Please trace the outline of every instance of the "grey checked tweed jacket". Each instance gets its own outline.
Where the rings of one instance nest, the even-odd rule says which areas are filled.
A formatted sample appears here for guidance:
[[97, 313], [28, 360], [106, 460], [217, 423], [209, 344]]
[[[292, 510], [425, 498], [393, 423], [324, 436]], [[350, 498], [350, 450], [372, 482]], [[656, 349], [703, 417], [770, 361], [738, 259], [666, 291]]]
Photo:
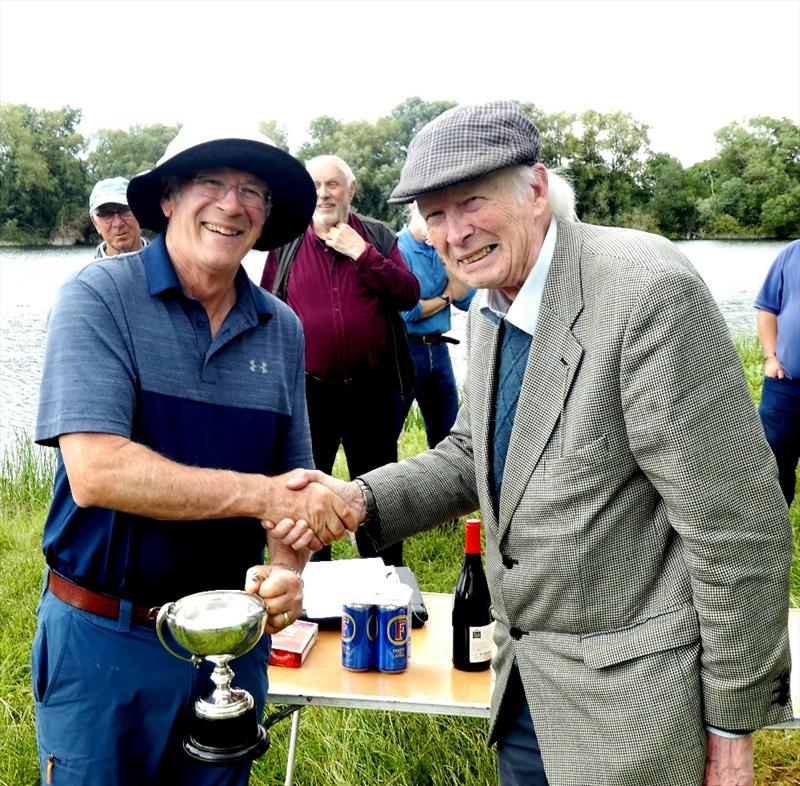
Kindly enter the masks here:
[[750, 729], [791, 718], [787, 616], [791, 531], [774, 464], [725, 323], [705, 285], [677, 249], [664, 239], [637, 232], [561, 222], [511, 437], [497, 518], [494, 514], [489, 484], [494, 373], [497, 360], [497, 329], [472, 304], [467, 325], [468, 371], [460, 413], [451, 435], [434, 450], [364, 475], [374, 492], [381, 518], [372, 535], [379, 547], [480, 507], [484, 519], [487, 572], [497, 624], [492, 728], [514, 659], [518, 662], [550, 786], [700, 786], [704, 773], [705, 724], [730, 729]]

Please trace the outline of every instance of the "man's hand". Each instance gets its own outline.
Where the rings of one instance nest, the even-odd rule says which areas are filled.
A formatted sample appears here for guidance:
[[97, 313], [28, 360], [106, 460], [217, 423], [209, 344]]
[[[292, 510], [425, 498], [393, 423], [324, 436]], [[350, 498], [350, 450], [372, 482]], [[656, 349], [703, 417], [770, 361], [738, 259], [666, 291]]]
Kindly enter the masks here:
[[766, 358], [764, 366], [764, 373], [766, 377], [782, 379], [785, 377], [785, 371], [780, 361], [775, 354], [770, 356], [771, 357]]
[[247, 571], [244, 589], [248, 592], [259, 595], [264, 602], [267, 613], [265, 630], [272, 634], [288, 626], [302, 615], [303, 587], [301, 577], [287, 566], [275, 564], [254, 566]]
[[318, 483], [323, 485], [343, 500], [354, 514], [357, 523], [356, 527], [365, 521], [367, 514], [366, 504], [363, 493], [358, 484], [353, 481], [348, 483], [326, 474], [318, 470], [298, 470], [288, 474], [287, 487], [294, 490], [302, 489], [311, 483]]
[[[355, 531], [359, 523], [355, 513], [341, 497], [312, 478], [303, 483], [290, 486], [288, 481], [297, 473], [292, 472], [266, 479], [270, 484], [270, 492], [265, 509], [259, 517], [269, 530], [287, 545], [298, 551], [306, 548], [317, 549], [343, 536], [345, 530]], [[276, 519], [282, 523], [289, 521], [295, 523], [290, 527], [283, 526], [282, 535], [274, 532]]]
[[[323, 485], [344, 502], [353, 514], [356, 522], [355, 528], [347, 528], [353, 532], [367, 517], [366, 505], [362, 491], [356, 482], [344, 482], [317, 470], [296, 470], [280, 477], [287, 479], [286, 485], [289, 490], [297, 492], [315, 485]], [[325, 533], [317, 534], [305, 519], [296, 519], [286, 517], [278, 521], [266, 519], [261, 522], [273, 539], [297, 551], [307, 550], [318, 551], [323, 545], [327, 545], [330, 541], [325, 539]]]
[[298, 553], [319, 551], [325, 545], [308, 525], [306, 521], [302, 519], [296, 521], [290, 518], [284, 518], [277, 522], [270, 520], [262, 520], [262, 527], [267, 530], [268, 536], [273, 542], [289, 548]]
[[354, 260], [361, 256], [366, 248], [366, 243], [354, 229], [347, 224], [341, 222], [328, 229], [327, 233], [320, 236], [329, 247], [342, 254], [349, 257]]
[[448, 276], [448, 284], [444, 293], [450, 295], [452, 301], [462, 300], [468, 293], [470, 289], [469, 285], [464, 281], [458, 278]]
[[754, 778], [753, 744], [751, 736], [732, 739], [709, 732], [708, 737], [706, 765], [703, 786], [752, 786]]

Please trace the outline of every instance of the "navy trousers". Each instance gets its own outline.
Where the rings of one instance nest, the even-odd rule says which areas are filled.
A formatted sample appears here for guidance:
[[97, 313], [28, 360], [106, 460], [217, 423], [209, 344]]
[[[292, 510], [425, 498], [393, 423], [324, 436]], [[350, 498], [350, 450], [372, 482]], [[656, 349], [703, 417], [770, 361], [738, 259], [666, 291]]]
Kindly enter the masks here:
[[[71, 607], [45, 590], [37, 610], [38, 626], [33, 642], [31, 670], [42, 784], [52, 783], [58, 786], [245, 786], [249, 783], [250, 761], [226, 767], [212, 767], [190, 760], [182, 750], [182, 742], [197, 696], [210, 694], [214, 687], [210, 680], [211, 664], [204, 660], [199, 669], [167, 652], [152, 628], [130, 623], [130, 602], [122, 601], [120, 620], [107, 619]], [[258, 718], [264, 717], [270, 637], [265, 635], [254, 649], [233, 661], [234, 685], [249, 691], [255, 700]], [[183, 653], [182, 647], [173, 642], [173, 649]]]
[[515, 663], [505, 692], [496, 729], [498, 770], [500, 786], [548, 786], [537, 737], [533, 725], [527, 701], [518, 670]]
[[780, 484], [788, 505], [792, 503], [795, 493], [797, 465], [800, 460], [800, 380], [794, 380], [765, 377], [762, 390], [762, 395], [759, 412], [766, 436], [775, 456], [778, 467]]

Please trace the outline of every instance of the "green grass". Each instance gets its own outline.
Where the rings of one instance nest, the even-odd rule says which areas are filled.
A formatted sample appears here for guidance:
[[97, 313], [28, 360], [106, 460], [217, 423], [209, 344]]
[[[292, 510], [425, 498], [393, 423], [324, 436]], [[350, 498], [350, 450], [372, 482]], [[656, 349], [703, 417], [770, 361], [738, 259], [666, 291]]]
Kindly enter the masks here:
[[[297, 752], [295, 782], [304, 786], [484, 786], [496, 783], [494, 752], [486, 747], [486, 722], [479, 719], [309, 707], [302, 711], [300, 744]], [[21, 436], [14, 452], [3, 460], [0, 481], [0, 786], [33, 786], [38, 783], [33, 706], [30, 688], [29, 654], [43, 564], [39, 543], [49, 497], [53, 468], [52, 451], [42, 452]], [[407, 540], [405, 548], [406, 561], [413, 567], [423, 590], [447, 592], [453, 589], [462, 561], [462, 529], [447, 525]], [[800, 732], [769, 730], [755, 733], [756, 786], [796, 786], [800, 781]], [[289, 736], [289, 722], [283, 721], [271, 729], [271, 749], [254, 765], [252, 786], [278, 786], [283, 783]], [[737, 342], [755, 401], [760, 397], [762, 366], [756, 340], [740, 338]], [[426, 443], [419, 412], [413, 407], [400, 441], [401, 458], [425, 450]], [[800, 501], [796, 500], [791, 511], [796, 547], [792, 583], [792, 605], [800, 605]], [[334, 557], [355, 556], [356, 551], [348, 542], [334, 544]], [[333, 471], [342, 478], [347, 476], [341, 455]]]
[[36, 624], [34, 611], [41, 582], [43, 564], [40, 543], [43, 513], [33, 516], [23, 514], [6, 517], [5, 512], [0, 521], [0, 623], [0, 785], [5, 786], [18, 786], [36, 782], [37, 764], [34, 725], [33, 701], [30, 689], [30, 645]]
[[0, 511], [11, 511], [31, 513], [42, 510], [49, 504], [53, 477], [55, 469], [55, 450], [41, 448], [33, 444], [27, 435], [18, 431], [15, 434], [15, 444], [11, 451], [4, 454], [0, 466]]

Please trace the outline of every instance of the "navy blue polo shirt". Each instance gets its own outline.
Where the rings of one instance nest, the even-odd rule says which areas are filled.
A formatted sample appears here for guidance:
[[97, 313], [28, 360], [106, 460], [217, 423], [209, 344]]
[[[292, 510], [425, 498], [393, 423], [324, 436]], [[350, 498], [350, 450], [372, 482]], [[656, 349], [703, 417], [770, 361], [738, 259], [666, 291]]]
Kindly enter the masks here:
[[[242, 267], [236, 275], [237, 302], [212, 340], [206, 312], [199, 302], [183, 293], [161, 235], [141, 251], [92, 263], [62, 287], [50, 317], [35, 439], [39, 444], [57, 446], [61, 433], [96, 432], [120, 435], [148, 446], [165, 457], [187, 465], [273, 475], [313, 463], [305, 402], [303, 334], [299, 320], [287, 306], [252, 283]], [[44, 529], [43, 548], [47, 563], [58, 572], [88, 588], [147, 604], [162, 603], [200, 590], [242, 587], [247, 567], [262, 561], [266, 535], [258, 520], [246, 517], [195, 521], [154, 520], [102, 508], [79, 508], [74, 502], [59, 451], [53, 499]]]

